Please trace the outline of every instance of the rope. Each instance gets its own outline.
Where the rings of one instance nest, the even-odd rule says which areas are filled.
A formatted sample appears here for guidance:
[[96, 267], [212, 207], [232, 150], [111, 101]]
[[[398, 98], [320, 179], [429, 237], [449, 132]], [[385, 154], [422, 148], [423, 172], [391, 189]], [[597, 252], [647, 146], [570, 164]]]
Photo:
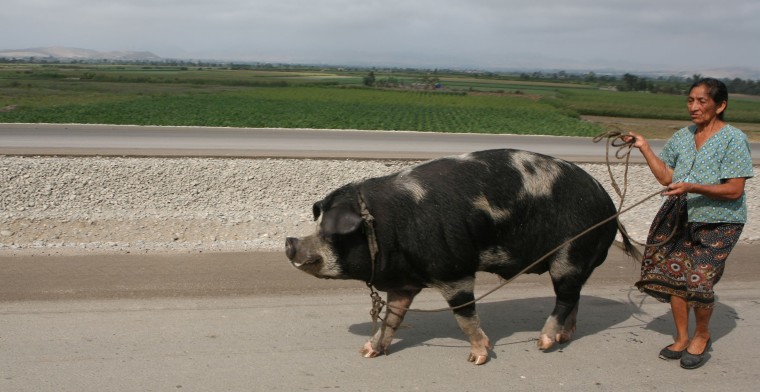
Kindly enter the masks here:
[[[629, 135], [625, 135], [619, 131], [608, 131], [600, 134], [593, 138], [593, 142], [596, 143], [606, 138], [607, 139], [605, 159], [612, 186], [616, 192], [620, 199], [618, 210], [619, 212], [624, 203], [628, 187], [628, 172], [630, 164], [630, 155], [635, 141], [635, 137]], [[619, 160], [625, 158], [625, 169], [623, 177], [623, 189], [622, 192], [612, 172], [609, 156], [610, 147], [616, 147], [615, 157]], [[627, 237], [630, 241], [640, 246], [647, 247], [658, 247], [663, 245], [670, 241], [676, 233], [676, 229], [680, 223], [681, 217], [679, 213], [676, 218], [674, 229], [663, 241], [652, 244], [639, 242], [630, 236], [622, 224], [618, 220], [618, 227], [623, 236]], [[660, 193], [668, 189], [666, 186]], [[631, 138], [626, 142], [625, 137]], [[648, 199], [654, 196], [649, 196]]]

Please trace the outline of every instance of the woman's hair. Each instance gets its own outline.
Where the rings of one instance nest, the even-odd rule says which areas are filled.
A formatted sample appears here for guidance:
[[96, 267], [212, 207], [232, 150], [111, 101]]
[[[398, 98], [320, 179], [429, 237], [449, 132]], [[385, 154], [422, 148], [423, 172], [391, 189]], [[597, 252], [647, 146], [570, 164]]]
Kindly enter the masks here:
[[[695, 88], [699, 86], [705, 86], [707, 89], [710, 96], [717, 105], [720, 105], [724, 101], [728, 106], [728, 93], [727, 86], [720, 80], [713, 78], [703, 78], [696, 81], [689, 89], [689, 94]], [[717, 115], [720, 120], [724, 120], [724, 114], [727, 108]]]

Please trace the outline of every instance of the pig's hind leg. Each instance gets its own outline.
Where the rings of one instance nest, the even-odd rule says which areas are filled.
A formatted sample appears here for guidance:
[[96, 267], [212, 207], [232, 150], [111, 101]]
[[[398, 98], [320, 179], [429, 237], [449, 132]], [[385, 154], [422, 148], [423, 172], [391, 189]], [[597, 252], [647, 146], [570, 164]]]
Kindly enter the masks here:
[[556, 343], [564, 343], [570, 341], [576, 328], [576, 322], [581, 289], [589, 274], [585, 274], [570, 262], [565, 259], [553, 264], [550, 270], [556, 296], [556, 303], [540, 334], [537, 345], [540, 350], [548, 350]]
[[391, 343], [397, 330], [400, 326], [408, 309], [411, 305], [414, 298], [421, 290], [408, 290], [388, 291], [386, 308], [385, 325], [381, 324], [373, 336], [363, 346], [360, 351], [363, 357], [368, 358], [378, 357], [381, 354], [388, 354]]
[[475, 277], [470, 277], [459, 281], [451, 283], [438, 285], [439, 288], [450, 307], [455, 308], [453, 311], [455, 318], [460, 328], [468, 338], [471, 345], [471, 350], [468, 359], [468, 361], [480, 366], [489, 360], [489, 354], [488, 350], [493, 348], [492, 344], [480, 326], [480, 321], [474, 301], [474, 289]]

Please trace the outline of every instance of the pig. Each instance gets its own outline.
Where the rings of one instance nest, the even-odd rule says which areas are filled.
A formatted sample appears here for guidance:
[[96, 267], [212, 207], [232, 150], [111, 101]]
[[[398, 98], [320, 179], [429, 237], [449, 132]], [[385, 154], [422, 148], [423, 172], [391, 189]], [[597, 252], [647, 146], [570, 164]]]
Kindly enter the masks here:
[[[319, 278], [361, 280], [387, 293], [386, 326], [369, 338], [359, 352], [366, 358], [387, 354], [393, 338], [414, 298], [424, 288], [437, 288], [452, 309], [455, 319], [471, 344], [468, 360], [478, 365], [487, 362], [492, 344], [482, 329], [473, 299], [476, 272], [485, 271], [510, 279], [551, 250], [585, 230], [615, 215], [617, 211], [611, 198], [599, 182], [575, 164], [550, 156], [515, 149], [493, 149], [428, 161], [393, 174], [344, 185], [313, 204], [316, 233], [300, 238], [286, 237], [285, 253], [293, 267]], [[565, 246], [526, 272], [537, 274], [549, 272], [556, 296], [555, 305], [539, 334], [538, 349], [545, 350], [570, 340], [575, 330], [581, 289], [595, 268], [603, 263], [618, 231], [626, 232], [615, 217]], [[624, 234], [622, 246], [627, 254], [634, 255], [638, 251]]]

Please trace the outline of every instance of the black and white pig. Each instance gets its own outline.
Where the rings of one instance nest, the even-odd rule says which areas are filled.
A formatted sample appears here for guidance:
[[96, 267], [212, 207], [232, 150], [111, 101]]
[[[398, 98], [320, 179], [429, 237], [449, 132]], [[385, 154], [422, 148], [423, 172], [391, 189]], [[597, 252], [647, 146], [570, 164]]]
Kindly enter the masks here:
[[[509, 279], [554, 248], [588, 228], [616, 214], [616, 209], [609, 195], [595, 179], [576, 165], [556, 158], [520, 150], [500, 149], [432, 160], [394, 174], [345, 185], [314, 204], [313, 212], [317, 225], [315, 233], [304, 238], [286, 238], [286, 255], [294, 267], [320, 278], [370, 280], [378, 290], [387, 292], [387, 328], [383, 335], [380, 330], [360, 349], [364, 357], [374, 357], [387, 352], [394, 335], [414, 297], [425, 287], [437, 288], [451, 307], [473, 301], [476, 271], [487, 271]], [[575, 329], [581, 288], [595, 268], [603, 263], [618, 231], [618, 222], [613, 219], [586, 235], [566, 245], [528, 272], [539, 274], [549, 271], [556, 296], [555, 306], [540, 333], [538, 347], [543, 350], [570, 339]], [[491, 343], [481, 328], [475, 305], [471, 304], [453, 311], [458, 324], [471, 343], [470, 361], [480, 365], [487, 362]], [[624, 235], [624, 248], [629, 255], [637, 251]], [[372, 262], [369, 247], [373, 242], [378, 248], [376, 260]], [[373, 231], [364, 223], [370, 215], [374, 218]]]

